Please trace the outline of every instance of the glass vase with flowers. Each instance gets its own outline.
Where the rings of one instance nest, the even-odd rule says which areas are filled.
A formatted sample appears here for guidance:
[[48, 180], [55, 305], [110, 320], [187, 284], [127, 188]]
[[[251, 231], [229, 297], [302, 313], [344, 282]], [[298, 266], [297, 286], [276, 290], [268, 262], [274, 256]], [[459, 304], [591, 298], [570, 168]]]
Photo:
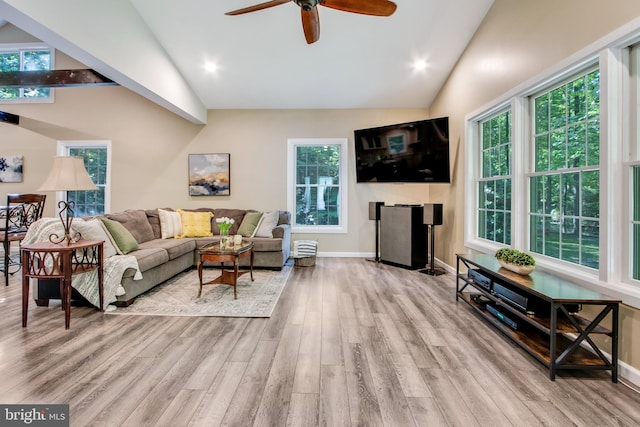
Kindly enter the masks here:
[[220, 218], [216, 218], [216, 222], [220, 231], [220, 245], [222, 249], [230, 248], [233, 244], [232, 240], [229, 236], [229, 231], [231, 227], [234, 223], [234, 219], [226, 217], [222, 217]]

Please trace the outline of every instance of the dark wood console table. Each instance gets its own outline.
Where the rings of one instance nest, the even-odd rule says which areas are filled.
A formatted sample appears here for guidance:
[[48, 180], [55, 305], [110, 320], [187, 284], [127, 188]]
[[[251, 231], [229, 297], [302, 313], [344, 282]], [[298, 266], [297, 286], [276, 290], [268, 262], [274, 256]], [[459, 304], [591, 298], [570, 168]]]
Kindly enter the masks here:
[[[618, 364], [618, 321], [620, 300], [585, 288], [547, 273], [535, 271], [525, 277], [501, 267], [492, 255], [475, 254], [457, 254], [456, 299], [464, 301], [476, 312], [548, 368], [550, 380], [555, 380], [557, 370], [581, 369], [586, 370], [611, 370], [611, 382], [617, 382]], [[602, 334], [611, 337], [611, 361], [607, 358], [591, 338], [590, 334]], [[599, 313], [592, 321], [576, 313], [585, 305], [602, 307]], [[522, 298], [530, 305], [530, 309], [519, 307], [512, 300]], [[602, 321], [611, 312], [611, 328], [601, 326]], [[468, 270], [462, 273], [461, 267]], [[510, 291], [513, 297], [509, 299]]]
[[98, 269], [98, 283], [100, 306], [100, 310], [104, 311], [103, 268], [103, 241], [91, 240], [80, 240], [71, 244], [61, 243], [42, 242], [21, 246], [22, 272], [22, 326], [27, 327], [27, 318], [29, 294], [29, 278], [44, 279], [59, 279], [62, 307], [65, 312], [65, 330], [70, 328], [71, 289], [72, 275], [87, 272]]

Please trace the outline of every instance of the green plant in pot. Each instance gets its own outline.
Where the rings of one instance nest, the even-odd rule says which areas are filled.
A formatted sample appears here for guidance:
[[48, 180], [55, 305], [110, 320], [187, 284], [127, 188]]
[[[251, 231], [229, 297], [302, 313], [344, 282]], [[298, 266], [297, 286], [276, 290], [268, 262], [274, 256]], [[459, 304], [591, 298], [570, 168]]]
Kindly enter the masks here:
[[535, 267], [536, 263], [534, 258], [529, 254], [515, 249], [507, 248], [502, 248], [496, 252], [495, 256], [501, 266], [516, 273], [524, 275], [531, 273]]

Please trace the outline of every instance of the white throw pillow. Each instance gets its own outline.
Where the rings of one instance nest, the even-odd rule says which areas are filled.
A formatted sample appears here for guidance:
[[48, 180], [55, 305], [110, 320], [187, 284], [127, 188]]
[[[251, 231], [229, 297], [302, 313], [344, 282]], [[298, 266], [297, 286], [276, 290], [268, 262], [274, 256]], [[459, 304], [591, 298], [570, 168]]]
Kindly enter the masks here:
[[164, 239], [174, 238], [174, 237], [182, 234], [182, 226], [181, 217], [179, 212], [167, 211], [162, 209], [158, 209], [159, 216], [161, 229], [161, 238]]
[[117, 254], [117, 250], [109, 233], [105, 229], [101, 220], [94, 218], [87, 220], [76, 219], [72, 224], [71, 228], [81, 234], [82, 239], [89, 240], [100, 240], [104, 241], [103, 250], [103, 255], [105, 259]]
[[277, 225], [279, 217], [279, 211], [272, 211], [263, 213], [261, 220], [257, 228], [255, 235], [255, 237], [266, 237], [270, 238], [273, 237], [272, 231]]

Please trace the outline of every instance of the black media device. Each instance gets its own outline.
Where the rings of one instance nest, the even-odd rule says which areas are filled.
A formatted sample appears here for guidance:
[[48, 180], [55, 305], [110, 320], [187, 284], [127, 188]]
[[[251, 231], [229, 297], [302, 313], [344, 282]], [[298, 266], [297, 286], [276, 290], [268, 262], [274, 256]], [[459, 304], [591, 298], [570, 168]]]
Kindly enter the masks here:
[[359, 130], [354, 131], [356, 166], [356, 177], [358, 183], [392, 182], [399, 183], [405, 182], [414, 183], [450, 183], [449, 122], [448, 117], [437, 118]]
[[492, 279], [484, 275], [477, 269], [468, 269], [468, 278], [488, 291], [492, 291]]
[[518, 323], [514, 320], [506, 315], [496, 307], [487, 303], [486, 307], [487, 311], [495, 317], [516, 331], [518, 328]]
[[470, 297], [471, 300], [477, 304], [483, 307], [485, 307], [491, 300], [485, 296], [481, 294], [472, 294]]
[[510, 289], [498, 283], [493, 283], [493, 291], [495, 295], [504, 301], [524, 312], [528, 311], [529, 300], [527, 297], [517, 293]]

